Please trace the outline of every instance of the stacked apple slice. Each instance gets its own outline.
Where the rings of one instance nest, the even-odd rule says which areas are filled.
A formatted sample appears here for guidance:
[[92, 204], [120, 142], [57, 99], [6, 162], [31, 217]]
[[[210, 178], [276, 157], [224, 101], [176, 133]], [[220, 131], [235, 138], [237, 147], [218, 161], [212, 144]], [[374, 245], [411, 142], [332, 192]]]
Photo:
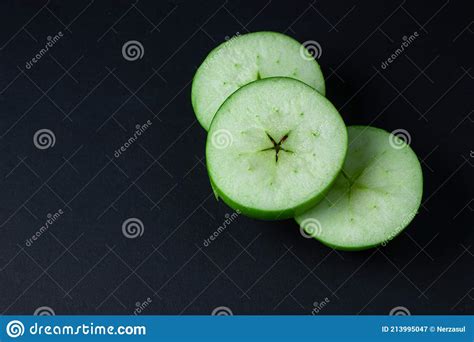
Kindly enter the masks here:
[[389, 241], [404, 229], [414, 217], [421, 202], [423, 180], [419, 161], [410, 147], [398, 138], [383, 130], [371, 127], [355, 126], [347, 128], [335, 107], [323, 96], [325, 91], [324, 79], [318, 64], [314, 59], [303, 58], [301, 44], [286, 35], [270, 32], [258, 32], [235, 37], [214, 49], [200, 66], [193, 81], [192, 92], [192, 104], [199, 122], [208, 132], [206, 148], [206, 161], [211, 184], [217, 196], [233, 208], [253, 218], [276, 220], [294, 217], [306, 235], [338, 249], [355, 250], [370, 248]]

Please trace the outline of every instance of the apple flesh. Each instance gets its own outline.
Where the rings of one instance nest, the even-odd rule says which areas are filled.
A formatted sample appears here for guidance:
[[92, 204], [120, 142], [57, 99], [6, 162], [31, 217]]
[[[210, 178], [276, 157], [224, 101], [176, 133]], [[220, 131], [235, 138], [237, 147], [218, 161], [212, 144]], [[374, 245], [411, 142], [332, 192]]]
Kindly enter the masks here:
[[365, 126], [348, 126], [349, 147], [344, 165], [332, 188], [321, 202], [303, 214], [296, 216], [296, 220], [307, 233], [330, 247], [343, 250], [361, 250], [387, 243], [402, 231], [410, 222], [416, 214], [421, 202], [423, 187], [422, 170], [417, 157], [413, 150], [399, 138], [381, 129]]
[[224, 102], [214, 117], [207, 139], [206, 148], [206, 162], [213, 189], [229, 206], [249, 216], [262, 219], [283, 219], [292, 217], [310, 208], [321, 199], [336, 178], [343, 164], [347, 147], [347, 132], [344, 122], [335, 108], [327, 99], [311, 87], [299, 81], [289, 78], [274, 77], [253, 82], [239, 89]]
[[241, 87], [251, 82], [261, 79], [278, 76], [289, 77], [299, 80], [318, 90], [321, 94], [325, 95], [325, 85], [323, 75], [317, 62], [313, 59], [304, 54], [306, 50], [301, 44], [292, 38], [280, 33], [270, 32], [256, 32], [235, 37], [221, 44], [210, 53], [198, 69], [193, 80], [191, 97], [194, 111], [198, 120], [203, 127], [208, 130], [215, 114], [224, 101], [234, 92]]

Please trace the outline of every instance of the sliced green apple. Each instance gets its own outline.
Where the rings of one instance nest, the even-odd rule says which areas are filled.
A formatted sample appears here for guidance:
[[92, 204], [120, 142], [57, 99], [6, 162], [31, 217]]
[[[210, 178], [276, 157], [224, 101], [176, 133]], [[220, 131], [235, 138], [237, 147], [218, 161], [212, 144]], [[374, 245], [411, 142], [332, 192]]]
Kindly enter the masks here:
[[348, 126], [349, 147], [343, 169], [331, 189], [322, 201], [311, 209], [295, 218], [303, 230], [305, 237], [309, 235], [334, 248], [345, 250], [361, 250], [387, 243], [402, 231], [415, 216], [420, 205], [423, 191], [423, 183], [421, 166], [413, 150], [398, 137], [378, 128], [363, 126]]
[[244, 85], [257, 80], [269, 77], [281, 76], [295, 78], [318, 90], [321, 94], [325, 95], [325, 85], [323, 75], [317, 62], [312, 58], [308, 58], [308, 53], [304, 46], [292, 38], [282, 34], [273, 32], [256, 32], [235, 37], [221, 44], [208, 55], [197, 71], [192, 84], [192, 103], [197, 119], [204, 128], [208, 130], [214, 115], [227, 97]]
[[304, 83], [291, 78], [274, 77], [253, 82], [239, 89], [226, 100], [216, 113], [208, 134], [206, 146], [206, 163], [213, 188], [228, 205], [251, 217], [266, 219], [282, 219], [289, 218], [310, 208], [321, 199], [336, 178], [343, 164], [347, 148], [347, 133], [345, 125], [338, 112], [330, 102], [313, 88]]

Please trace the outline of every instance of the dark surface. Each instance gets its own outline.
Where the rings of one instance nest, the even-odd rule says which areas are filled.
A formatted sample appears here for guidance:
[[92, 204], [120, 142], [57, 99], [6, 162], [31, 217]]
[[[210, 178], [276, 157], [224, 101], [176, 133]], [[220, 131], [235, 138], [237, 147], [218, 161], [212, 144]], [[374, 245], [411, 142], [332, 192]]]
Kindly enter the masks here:
[[[236, 314], [310, 314], [315, 302], [328, 301], [320, 314], [388, 314], [393, 307], [404, 306], [413, 314], [473, 314], [473, 135], [473, 18], [467, 2], [424, 1], [400, 2], [320, 1], [316, 3], [275, 1], [187, 2], [140, 1], [134, 5], [125, 1], [49, 3], [33, 1], [3, 2], [0, 6], [0, 180], [1, 184], [0, 207], [0, 311], [4, 314], [32, 314], [37, 307], [48, 306], [58, 314], [132, 314], [137, 304], [152, 299], [144, 314], [209, 314], [215, 307], [226, 306]], [[195, 120], [190, 101], [190, 83], [196, 69], [210, 50], [230, 36], [249, 31], [270, 30], [285, 32], [300, 41], [317, 40], [323, 49], [319, 60], [327, 79], [327, 94], [348, 124], [371, 124], [391, 131], [401, 127], [409, 132], [412, 146], [422, 161], [425, 180], [424, 204], [410, 228], [384, 248], [355, 253], [336, 252], [315, 241], [303, 239], [295, 222], [261, 222], [240, 216], [207, 248], [202, 241], [213, 233], [232, 211], [212, 196], [204, 165], [205, 132]], [[61, 31], [65, 34], [44, 57], [29, 70], [24, 66], [44, 45], [47, 37]], [[134, 62], [125, 61], [121, 52], [123, 43], [137, 39], [144, 47], [144, 57]], [[135, 126], [152, 119], [152, 126], [118, 159], [113, 153], [132, 136]], [[65, 213], [29, 248], [24, 242], [43, 225], [48, 213], [55, 213], [61, 207]], [[55, 146], [41, 151], [33, 143], [33, 134], [43, 127], [55, 132]], [[122, 223], [133, 216], [144, 223], [144, 235], [127, 240], [122, 233]], [[400, 46], [403, 37], [418, 32], [420, 36], [384, 71], [380, 65]]]

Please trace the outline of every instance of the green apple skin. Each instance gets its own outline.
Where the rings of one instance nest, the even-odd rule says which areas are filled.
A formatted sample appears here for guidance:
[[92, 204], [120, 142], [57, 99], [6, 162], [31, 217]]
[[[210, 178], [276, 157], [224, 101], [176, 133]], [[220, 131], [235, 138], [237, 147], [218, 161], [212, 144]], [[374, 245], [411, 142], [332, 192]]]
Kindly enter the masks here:
[[[361, 243], [357, 245], [350, 245], [342, 243], [338, 243], [335, 239], [329, 240], [316, 235], [312, 237], [328, 247], [338, 250], [351, 252], [356, 251], [362, 251], [378, 247], [389, 243], [403, 232], [410, 224], [416, 216], [417, 211], [420, 207], [423, 194], [423, 175], [421, 165], [414, 151], [408, 146], [408, 145], [404, 148], [411, 157], [409, 167], [414, 169], [413, 178], [408, 181], [412, 183], [412, 192], [416, 195], [416, 200], [413, 204], [410, 210], [414, 213], [407, 215], [405, 220], [401, 222], [395, 231], [388, 231], [386, 236], [376, 241], [372, 241], [368, 243]], [[355, 125], [348, 127], [349, 139], [349, 145], [350, 147], [355, 130], [361, 131], [378, 132], [386, 135], [387, 139], [389, 137], [389, 133], [382, 129], [369, 126]], [[308, 213], [320, 206], [324, 199], [321, 202], [311, 209], [302, 214], [296, 215], [295, 220], [300, 225], [305, 218], [312, 217]], [[342, 173], [347, 165], [346, 163], [350, 163], [351, 157], [351, 149], [349, 148], [345, 162], [338, 179], [334, 182], [339, 182], [342, 178]], [[315, 216], [313, 217], [317, 219], [319, 217]]]
[[[260, 31], [237, 36], [215, 47], [207, 56], [194, 75], [191, 90], [191, 102], [198, 121], [203, 128], [208, 131], [213, 117], [226, 98], [242, 86], [257, 80], [272, 77], [290, 77], [306, 83], [325, 96], [325, 81], [320, 67], [316, 59], [301, 58], [301, 51], [304, 47], [293, 38], [278, 32]], [[279, 63], [278, 53], [285, 61]], [[239, 64], [238, 68], [234, 70], [234, 64]], [[258, 68], [259, 63], [263, 64]]]
[[223, 193], [213, 181], [211, 176], [209, 176], [211, 187], [217, 199], [221, 199], [230, 207], [235, 210], [239, 210], [244, 215], [256, 219], [271, 221], [290, 219], [307, 211], [323, 199], [336, 179], [336, 178], [333, 179], [328, 187], [315, 197], [305, 202], [298, 206], [282, 211], [274, 211], [262, 210], [242, 205], [234, 201]]
[[[345, 124], [337, 111], [330, 102], [311, 87], [302, 82], [290, 78], [280, 77], [274, 77], [252, 82], [239, 89], [227, 99], [218, 111], [211, 125], [206, 144], [206, 164], [212, 189], [226, 204], [235, 210], [239, 210], [243, 214], [253, 218], [265, 220], [280, 220], [292, 218], [308, 210], [321, 200], [329, 190], [336, 179], [339, 171], [342, 167], [347, 149], [347, 132]], [[326, 112], [329, 112], [332, 120], [337, 122], [336, 126], [340, 135], [340, 141], [334, 141], [335, 145], [338, 145], [337, 153], [341, 156], [334, 168], [335, 171], [322, 188], [315, 189], [312, 195], [307, 197], [303, 200], [293, 206], [289, 206], [283, 210], [262, 209], [254, 206], [246, 205], [234, 199], [225, 192], [217, 183], [213, 177], [213, 170], [209, 163], [210, 158], [209, 153], [212, 143], [211, 135], [215, 127], [215, 122], [226, 105], [231, 102], [243, 92], [248, 91], [255, 85], [259, 85], [270, 82], [288, 82], [302, 91], [311, 91], [312, 96], [317, 97], [319, 106], [324, 108], [327, 106]]]

